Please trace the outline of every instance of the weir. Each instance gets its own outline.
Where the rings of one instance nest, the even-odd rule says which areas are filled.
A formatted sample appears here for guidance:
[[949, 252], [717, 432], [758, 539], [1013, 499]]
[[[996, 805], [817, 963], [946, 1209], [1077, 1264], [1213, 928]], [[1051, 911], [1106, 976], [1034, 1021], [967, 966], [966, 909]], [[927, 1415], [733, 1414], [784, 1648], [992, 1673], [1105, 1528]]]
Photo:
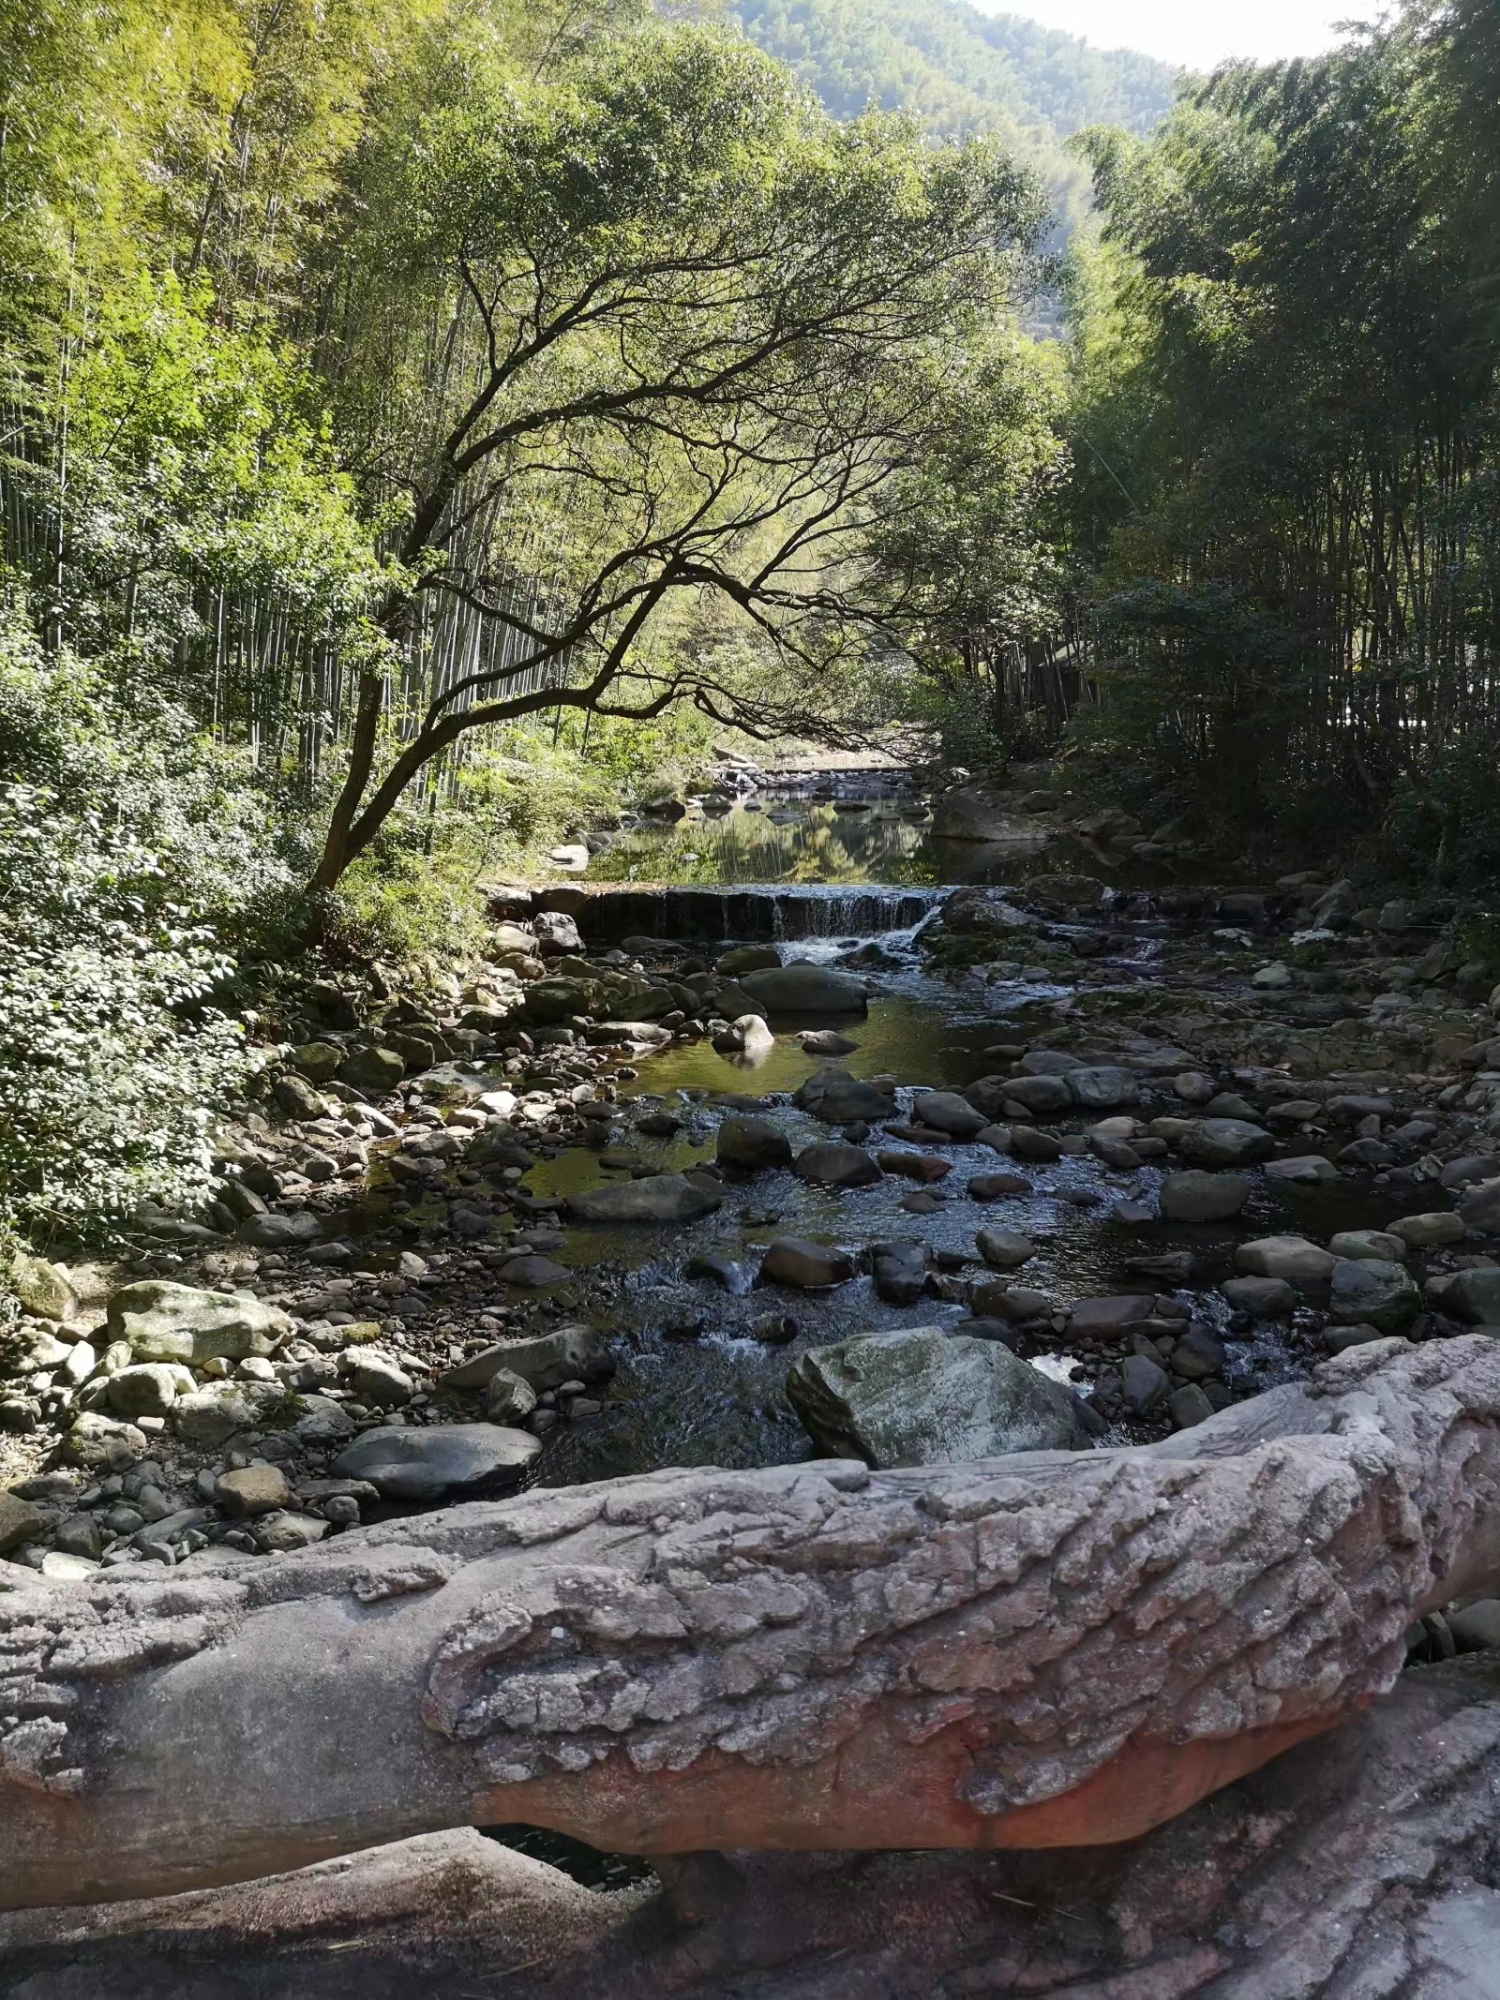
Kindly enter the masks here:
[[902, 886], [871, 884], [779, 884], [718, 887], [640, 886], [605, 887], [590, 892], [576, 919], [585, 942], [606, 943], [633, 936], [711, 941], [727, 938], [775, 940], [815, 937], [860, 936], [910, 930], [934, 912], [952, 892], [951, 886]]

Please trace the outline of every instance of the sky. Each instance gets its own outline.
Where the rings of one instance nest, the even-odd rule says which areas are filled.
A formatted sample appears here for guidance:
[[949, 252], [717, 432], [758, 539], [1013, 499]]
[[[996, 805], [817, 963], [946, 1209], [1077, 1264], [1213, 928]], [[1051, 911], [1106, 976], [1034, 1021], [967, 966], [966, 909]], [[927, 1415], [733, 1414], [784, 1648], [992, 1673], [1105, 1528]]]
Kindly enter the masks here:
[[978, 0], [986, 12], [1010, 12], [1083, 37], [1100, 48], [1129, 47], [1176, 65], [1205, 69], [1233, 56], [1264, 60], [1320, 53], [1339, 41], [1335, 22], [1374, 17], [1381, 9], [1374, 0], [1258, 0]]

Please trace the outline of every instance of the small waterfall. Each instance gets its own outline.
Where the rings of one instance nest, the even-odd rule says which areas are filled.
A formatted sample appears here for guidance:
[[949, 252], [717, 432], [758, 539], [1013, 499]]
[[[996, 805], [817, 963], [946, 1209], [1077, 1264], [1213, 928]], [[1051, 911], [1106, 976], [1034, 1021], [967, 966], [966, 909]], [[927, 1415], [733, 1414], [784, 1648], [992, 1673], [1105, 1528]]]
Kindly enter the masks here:
[[770, 884], [719, 888], [673, 887], [645, 890], [624, 885], [590, 891], [577, 917], [582, 936], [589, 942], [608, 943], [635, 936], [713, 943], [726, 938], [787, 943], [804, 938], [866, 937], [914, 930], [952, 893], [950, 887], [891, 887], [880, 885]]

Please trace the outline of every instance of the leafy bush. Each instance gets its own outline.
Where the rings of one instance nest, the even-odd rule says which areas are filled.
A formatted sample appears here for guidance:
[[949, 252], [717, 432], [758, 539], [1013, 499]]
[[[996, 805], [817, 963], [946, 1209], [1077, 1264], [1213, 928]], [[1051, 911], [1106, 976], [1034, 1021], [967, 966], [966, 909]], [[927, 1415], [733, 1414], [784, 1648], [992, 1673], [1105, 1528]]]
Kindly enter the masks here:
[[190, 1207], [209, 1189], [213, 1120], [256, 1067], [241, 1026], [213, 1002], [234, 966], [220, 939], [233, 911], [283, 877], [262, 805], [229, 761], [201, 745], [183, 714], [164, 702], [130, 713], [115, 702], [104, 675], [68, 657], [45, 659], [13, 609], [0, 626], [0, 1225], [17, 1225], [35, 1237], [97, 1234], [145, 1203]]

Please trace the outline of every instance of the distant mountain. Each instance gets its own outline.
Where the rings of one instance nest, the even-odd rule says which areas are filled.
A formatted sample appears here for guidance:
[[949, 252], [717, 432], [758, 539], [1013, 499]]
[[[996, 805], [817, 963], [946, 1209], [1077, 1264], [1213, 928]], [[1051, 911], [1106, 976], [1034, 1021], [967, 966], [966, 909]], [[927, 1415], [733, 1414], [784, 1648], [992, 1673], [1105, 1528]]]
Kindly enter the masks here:
[[872, 101], [884, 109], [908, 108], [939, 136], [985, 131], [997, 133], [1048, 181], [1064, 212], [1076, 214], [1085, 197], [1087, 176], [1063, 149], [1068, 136], [1091, 124], [1117, 124], [1147, 134], [1171, 108], [1175, 72], [1157, 60], [1126, 50], [1107, 51], [1012, 15], [989, 15], [960, 0], [739, 0], [734, 9], [746, 33], [760, 46], [789, 65], [837, 116], [854, 116]]

